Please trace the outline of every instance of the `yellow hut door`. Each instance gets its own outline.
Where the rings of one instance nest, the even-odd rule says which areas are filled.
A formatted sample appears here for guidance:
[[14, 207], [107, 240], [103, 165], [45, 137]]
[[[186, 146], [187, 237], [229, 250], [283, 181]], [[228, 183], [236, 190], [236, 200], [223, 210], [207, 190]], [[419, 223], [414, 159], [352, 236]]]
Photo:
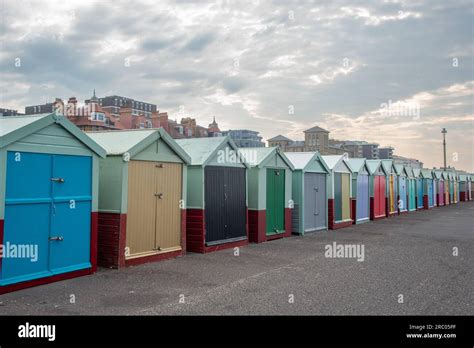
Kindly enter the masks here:
[[348, 174], [341, 174], [341, 180], [342, 202], [341, 204], [342, 208], [342, 220], [348, 220], [351, 218], [350, 215], [350, 175]]
[[180, 207], [182, 180], [181, 164], [167, 163], [160, 163], [148, 161], [130, 161], [128, 173], [129, 178], [128, 193], [128, 204], [126, 238], [126, 258], [132, 258], [151, 255], [161, 252], [180, 250], [181, 246], [181, 211]]
[[172, 251], [181, 249], [181, 210], [180, 206], [182, 183], [182, 169], [181, 164], [169, 163], [158, 163], [157, 168], [156, 214], [155, 224], [156, 222], [156, 232], [155, 249], [158, 251]]
[[454, 181], [454, 201], [456, 204], [458, 200], [457, 197], [457, 183], [458, 182]]
[[389, 188], [390, 192], [390, 212], [394, 212], [395, 211], [395, 207], [394, 190], [394, 177], [391, 175], [390, 174], [389, 181], [390, 179], [390, 184]]
[[156, 213], [156, 199], [155, 195], [156, 189], [156, 174], [155, 162], [141, 161], [130, 161], [128, 165], [128, 203], [126, 235], [126, 258], [144, 256], [154, 252], [155, 245]]

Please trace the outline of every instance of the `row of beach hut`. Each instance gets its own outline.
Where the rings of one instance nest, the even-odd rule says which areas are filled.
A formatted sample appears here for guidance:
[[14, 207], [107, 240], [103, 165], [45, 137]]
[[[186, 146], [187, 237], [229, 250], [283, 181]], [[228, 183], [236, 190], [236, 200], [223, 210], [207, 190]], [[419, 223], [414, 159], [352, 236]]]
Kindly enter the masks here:
[[[0, 117], [0, 243], [4, 254], [0, 261], [0, 294], [27, 287], [93, 273], [98, 266], [117, 268], [184, 255], [186, 251], [203, 253], [312, 232], [339, 228], [422, 209], [472, 200], [471, 175], [450, 170], [422, 170], [396, 164], [389, 160], [368, 160], [343, 156], [321, 156], [318, 152], [282, 153], [278, 147], [238, 149], [229, 136], [174, 140], [162, 129], [150, 129], [83, 133], [63, 116], [54, 113], [34, 116]], [[29, 247], [38, 249], [34, 261], [28, 253]]]

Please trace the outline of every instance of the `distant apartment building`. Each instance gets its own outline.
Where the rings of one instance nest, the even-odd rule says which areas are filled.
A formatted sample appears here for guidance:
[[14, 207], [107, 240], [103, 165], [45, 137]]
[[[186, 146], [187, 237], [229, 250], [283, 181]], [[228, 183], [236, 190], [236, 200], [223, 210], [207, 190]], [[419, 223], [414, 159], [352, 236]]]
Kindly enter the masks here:
[[322, 151], [330, 146], [329, 141], [329, 131], [326, 130], [318, 126], [316, 126], [306, 130], [303, 132], [305, 137], [304, 142], [305, 140], [305, 151], [318, 151], [323, 155]]
[[175, 120], [171, 120], [166, 112], [159, 112], [157, 106], [151, 103], [136, 100], [131, 98], [113, 95], [101, 98], [97, 97], [94, 89], [92, 98], [85, 99], [85, 104], [81, 106], [78, 105], [78, 100], [74, 97], [70, 97], [66, 103], [61, 98], [56, 98], [54, 102], [38, 105], [27, 106], [25, 109], [26, 114], [50, 113], [57, 110], [66, 116], [78, 127], [84, 131], [94, 131], [130, 129], [157, 128], [162, 127], [174, 138], [199, 137], [217, 136], [221, 133], [215, 120], [207, 128], [198, 125], [195, 118], [187, 117], [182, 118], [180, 124]]
[[396, 155], [393, 155], [392, 158], [395, 164], [400, 164], [405, 166], [409, 166], [413, 168], [417, 168], [422, 169], [423, 167], [423, 162], [419, 161], [420, 160], [405, 157]]
[[361, 157], [368, 159], [379, 159], [379, 144], [375, 143], [366, 143], [361, 145], [362, 155]]
[[292, 143], [288, 145], [285, 149], [286, 152], [304, 152], [305, 150], [305, 142], [303, 141], [293, 141]]
[[94, 94], [92, 98], [88, 100], [84, 100], [86, 104], [90, 103], [92, 99], [96, 99], [103, 110], [108, 112], [114, 116], [119, 116], [121, 108], [130, 108], [133, 116], [143, 115], [148, 118], [152, 117], [152, 113], [156, 113], [157, 109], [157, 105], [154, 104], [136, 100], [131, 98], [120, 96], [115, 95], [98, 98], [95, 95], [95, 89]]
[[343, 140], [344, 141], [339, 140], [329, 139], [329, 142], [330, 146], [337, 147], [341, 149], [345, 152], [348, 153], [350, 157], [357, 158], [362, 158], [363, 156], [363, 150], [362, 145], [367, 143], [365, 141]]
[[393, 154], [394, 148], [389, 146], [390, 147], [380, 147], [379, 150], [379, 159], [391, 159], [393, 158]]
[[286, 147], [293, 143], [294, 141], [282, 135], [278, 135], [274, 137], [269, 139], [268, 140], [268, 146], [271, 147], [280, 147], [284, 152], [286, 148]]
[[0, 116], [16, 116], [21, 115], [17, 110], [4, 108], [0, 108]]
[[229, 135], [238, 147], [246, 148], [251, 147], [265, 147], [265, 143], [262, 141], [262, 137], [258, 135], [259, 132], [246, 129], [241, 129], [237, 130], [233, 130], [223, 131], [221, 134], [225, 136]]
[[317, 151], [323, 155], [335, 155], [347, 153], [350, 157], [354, 157], [353, 150], [344, 148], [340, 143], [334, 143], [330, 142], [329, 135], [330, 132], [318, 126], [316, 126], [304, 131], [304, 141], [294, 141], [281, 135], [275, 137], [268, 140], [269, 147], [279, 146], [284, 152], [298, 152]]
[[25, 114], [28, 115], [36, 114], [51, 113], [54, 111], [54, 106], [58, 101], [59, 103], [60, 99], [56, 97], [56, 101], [52, 103], [47, 103], [38, 105], [28, 106], [25, 107]]

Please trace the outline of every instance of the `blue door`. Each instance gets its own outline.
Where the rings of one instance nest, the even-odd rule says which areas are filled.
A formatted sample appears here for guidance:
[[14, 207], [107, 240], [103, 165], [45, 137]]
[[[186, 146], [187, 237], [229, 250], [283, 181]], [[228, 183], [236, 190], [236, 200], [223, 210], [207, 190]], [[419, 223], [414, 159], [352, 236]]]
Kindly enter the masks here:
[[416, 180], [417, 192], [417, 208], [423, 208], [423, 186], [422, 179], [418, 179]]
[[[1, 260], [0, 285], [6, 285], [90, 267], [90, 226], [91, 204], [91, 157], [81, 156], [68, 156], [18, 152], [7, 152], [6, 196], [4, 239], [3, 244], [10, 250], [3, 250], [6, 257]], [[16, 256], [11, 253], [16, 249]]]
[[406, 211], [407, 209], [407, 181], [406, 177], [401, 177], [400, 175], [399, 180], [399, 198], [398, 207], [400, 211]]
[[361, 221], [364, 220], [369, 219], [369, 184], [368, 179], [369, 179], [368, 175], [357, 175], [357, 186], [356, 209], [356, 213], [357, 221]]
[[433, 206], [433, 180], [431, 179], [427, 179], [428, 197], [428, 206], [431, 207]]
[[55, 274], [67, 272], [90, 267], [90, 247], [91, 203], [92, 169], [91, 157], [77, 156], [55, 155], [53, 159], [53, 178], [60, 179], [52, 182], [53, 215], [50, 233], [50, 269]]
[[7, 168], [5, 206], [4, 236], [3, 240], [4, 248], [4, 258], [0, 259], [1, 265], [1, 272], [0, 285], [5, 285], [50, 275], [48, 268], [48, 234], [50, 227], [51, 200], [50, 179], [52, 160], [50, 155], [14, 152], [7, 152]]

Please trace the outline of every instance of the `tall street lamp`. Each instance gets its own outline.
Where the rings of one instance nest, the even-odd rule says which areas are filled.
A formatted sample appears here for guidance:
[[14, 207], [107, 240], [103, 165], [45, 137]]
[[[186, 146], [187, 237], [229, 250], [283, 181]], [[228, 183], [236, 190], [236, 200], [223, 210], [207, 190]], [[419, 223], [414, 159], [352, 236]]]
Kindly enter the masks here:
[[444, 169], [445, 171], [447, 167], [446, 164], [446, 141], [445, 137], [447, 132], [446, 128], [443, 128], [441, 132], [443, 135], [443, 144], [444, 160]]

